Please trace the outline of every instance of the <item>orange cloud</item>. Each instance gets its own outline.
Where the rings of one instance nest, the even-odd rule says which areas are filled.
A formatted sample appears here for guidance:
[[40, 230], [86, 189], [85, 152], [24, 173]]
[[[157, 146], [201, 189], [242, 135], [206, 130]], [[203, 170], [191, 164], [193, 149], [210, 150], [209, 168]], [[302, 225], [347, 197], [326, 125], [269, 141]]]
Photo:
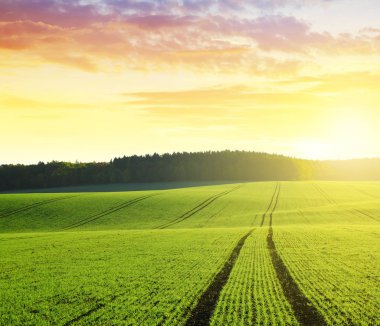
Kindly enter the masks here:
[[380, 47], [378, 30], [370, 28], [363, 30], [358, 35], [345, 34], [334, 36], [326, 32], [315, 32], [307, 22], [290, 16], [267, 14], [247, 18], [237, 13], [248, 8], [263, 8], [289, 5], [291, 1], [254, 1], [251, 5], [229, 0], [216, 2], [211, 0], [203, 2], [184, 1], [181, 6], [175, 1], [164, 2], [116, 1], [99, 2], [85, 5], [77, 0], [66, 1], [38, 0], [32, 2], [24, 0], [4, 1], [0, 4], [0, 50], [16, 51], [40, 58], [43, 63], [51, 62], [73, 67], [90, 72], [101, 70], [105, 61], [109, 68], [110, 63], [137, 70], [178, 68], [193, 69], [215, 72], [226, 72], [268, 75], [295, 75], [307, 62], [314, 62], [321, 53], [331, 56], [352, 55], [360, 56], [377, 55]]

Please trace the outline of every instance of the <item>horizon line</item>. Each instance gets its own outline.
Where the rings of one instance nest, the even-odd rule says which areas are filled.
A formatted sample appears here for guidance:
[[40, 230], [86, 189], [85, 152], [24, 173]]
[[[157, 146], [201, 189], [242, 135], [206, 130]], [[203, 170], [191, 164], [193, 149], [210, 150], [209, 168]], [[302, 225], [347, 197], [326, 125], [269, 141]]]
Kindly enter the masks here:
[[158, 155], [159, 156], [179, 154], [188, 154], [211, 153], [234, 152], [263, 154], [275, 156], [279, 156], [291, 159], [298, 160], [317, 162], [342, 162], [347, 161], [370, 160], [379, 160], [380, 156], [376, 157], [362, 157], [340, 158], [335, 158], [317, 159], [294, 156], [279, 153], [250, 150], [240, 150], [222, 149], [224, 150], [183, 151], [161, 152], [157, 152], [141, 154], [130, 154], [119, 156], [115, 156], [107, 161], [96, 160], [90, 161], [82, 161], [77, 159], [73, 160], [58, 160], [54, 159], [45, 161], [41, 160], [37, 162], [23, 162], [25, 163], [17, 162], [10, 162], [4, 163], [0, 162], [0, 166], [15, 165], [22, 165], [26, 166], [42, 164], [47, 164], [55, 162], [64, 163], [80, 164], [101, 163], [111, 163], [115, 159], [120, 159], [126, 157], [131, 157], [135, 156], [142, 157]]

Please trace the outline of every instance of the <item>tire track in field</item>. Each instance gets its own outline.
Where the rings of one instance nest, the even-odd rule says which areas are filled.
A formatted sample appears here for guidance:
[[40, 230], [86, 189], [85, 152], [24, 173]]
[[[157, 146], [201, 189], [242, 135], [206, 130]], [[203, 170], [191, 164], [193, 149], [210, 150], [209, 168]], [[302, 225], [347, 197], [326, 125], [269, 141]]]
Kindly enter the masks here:
[[292, 277], [288, 269], [279, 255], [277, 251], [276, 246], [273, 240], [273, 230], [271, 226], [267, 238], [267, 243], [273, 265], [285, 296], [291, 307], [296, 318], [300, 325], [315, 325], [322, 326], [327, 324], [322, 314], [317, 310], [306, 296], [302, 292]]
[[[124, 291], [105, 296], [100, 299], [104, 303], [98, 303], [92, 308], [88, 310], [74, 318], [66, 322], [63, 326], [69, 326], [79, 321], [84, 318], [89, 316], [95, 313], [118, 299], [124, 297], [128, 292]], [[159, 288], [153, 288], [140, 305], [144, 306], [155, 297], [153, 296], [157, 295]], [[184, 277], [187, 278], [194, 274], [194, 270], [198, 267], [198, 262], [195, 262], [188, 272]], [[151, 276], [154, 277], [161, 273], [159, 269]], [[128, 299], [128, 297], [121, 302], [121, 304], [125, 304]], [[135, 301], [129, 302], [129, 304], [136, 304], [137, 299], [136, 297]], [[96, 317], [94, 323], [97, 324], [96, 322], [100, 317]], [[164, 324], [164, 320], [158, 324], [160, 325]], [[135, 278], [130, 281], [132, 282], [134, 281], [139, 278]], [[142, 322], [137, 323], [140, 325], [145, 324]], [[126, 320], [128, 316], [126, 316], [122, 319]]]
[[[69, 326], [95, 313], [118, 299], [122, 297], [126, 294], [125, 289], [121, 292], [114, 293], [111, 295], [107, 295], [99, 299], [103, 302], [101, 302], [97, 303], [94, 307], [88, 310], [66, 322], [63, 326]], [[156, 271], [152, 276], [158, 275], [160, 271]], [[132, 278], [130, 281], [132, 282], [136, 280], [136, 278]], [[151, 291], [149, 297], [155, 292]], [[98, 321], [99, 317], [95, 319]]]
[[277, 207], [279, 199], [279, 197], [281, 190], [281, 185], [279, 182], [277, 185], [277, 192], [276, 192], [274, 204], [269, 216], [270, 217], [269, 224], [270, 228], [272, 228], [272, 225], [273, 215]]
[[221, 292], [228, 280], [231, 272], [234, 266], [242, 248], [247, 238], [253, 233], [253, 229], [246, 234], [242, 237], [232, 251], [226, 262], [218, 273], [214, 278], [211, 283], [203, 293], [199, 299], [196, 305], [191, 312], [190, 315], [185, 324], [187, 326], [200, 326], [209, 325], [211, 318], [216, 306]]
[[376, 196], [375, 195], [371, 194], [370, 193], [360, 189], [356, 186], [352, 185], [350, 185], [350, 189], [351, 188], [360, 193], [368, 197], [370, 197], [378, 200], [380, 198]]
[[269, 231], [267, 238], [267, 245], [276, 274], [285, 296], [291, 307], [296, 318], [300, 325], [316, 325], [320, 326], [327, 325], [326, 321], [322, 314], [317, 310], [306, 296], [302, 292], [290, 273], [277, 251], [276, 245], [273, 240], [273, 230], [272, 226], [273, 216], [278, 204], [281, 187], [279, 184], [274, 205], [270, 213]]
[[375, 221], [380, 222], [380, 219], [376, 217], [371, 214], [359, 209], [355, 209], [353, 210], [360, 214], [365, 216]]
[[[252, 229], [240, 239], [222, 268], [202, 295], [191, 312], [190, 315], [185, 324], [187, 326], [198, 326], [209, 325], [210, 321], [218, 302], [221, 291], [228, 281], [230, 275], [242, 248], [244, 245], [246, 240], [252, 233], [254, 229]], [[262, 216], [261, 226], [263, 225], [266, 217], [273, 205], [272, 214], [277, 206], [279, 194], [281, 186], [277, 183], [266, 212]], [[210, 200], [220, 195], [220, 194], [209, 198], [209, 199], [197, 206], [199, 207]]]
[[155, 228], [156, 229], [164, 229], [171, 226], [179, 223], [189, 218], [210, 205], [219, 198], [228, 194], [242, 187], [241, 185], [238, 186], [231, 189], [212, 196], [202, 202], [201, 203], [185, 213], [171, 221], [165, 223]]
[[124, 292], [116, 294], [106, 296], [100, 299], [107, 302], [103, 303], [98, 303], [92, 308], [72, 319], [63, 324], [63, 326], [69, 326], [83, 319], [84, 318], [89, 316], [105, 307], [124, 295], [125, 294]]
[[4, 218], [15, 214], [29, 210], [34, 208], [37, 207], [48, 204], [63, 200], [72, 198], [80, 196], [81, 195], [71, 195], [73, 196], [68, 196], [50, 199], [48, 200], [38, 202], [33, 204], [27, 205], [24, 206], [17, 209], [12, 210], [4, 213], [0, 213], [0, 218]]
[[[158, 291], [161, 289], [152, 287], [151, 286], [151, 290], [148, 296], [142, 301], [137, 301], [140, 306], [146, 306], [150, 302], [154, 302], [155, 307], [161, 300], [160, 292]], [[166, 325], [170, 324], [171, 320], [177, 308], [177, 305], [173, 305], [171, 309], [167, 311], [167, 314], [163, 315], [156, 325]], [[189, 278], [194, 275], [197, 271], [198, 265], [199, 267], [199, 262], [195, 262], [182, 277], [178, 279], [178, 282], [182, 282], [184, 280]], [[136, 324], [141, 325], [148, 325], [148, 322], [146, 320], [150, 318], [142, 315], [140, 321]], [[128, 316], [124, 316], [123, 321], [127, 320]], [[154, 275], [155, 276], [161, 272], [157, 271]], [[128, 304], [135, 304], [136, 301], [133, 302]], [[124, 299], [123, 304], [126, 302]], [[217, 239], [213, 241], [217, 241]]]
[[266, 211], [263, 213], [261, 222], [260, 227], [263, 227], [265, 220], [265, 219], [269, 212], [276, 197], [277, 191], [278, 191], [279, 183], [277, 183], [274, 191], [270, 201], [269, 206], [268, 206]]
[[93, 308], [84, 313], [69, 321], [64, 324], [63, 325], [63, 326], [67, 326], [71, 325], [76, 322], [77, 322], [83, 318], [87, 317], [88, 316], [97, 311], [105, 306], [105, 304], [99, 303]]
[[207, 220], [203, 221], [205, 222], [199, 224], [199, 227], [205, 227], [205, 225], [215, 217], [221, 213], [221, 212], [225, 210], [228, 205], [230, 205], [230, 201], [228, 201], [225, 205], [221, 207], [218, 211], [207, 218]]
[[252, 221], [251, 222], [250, 226], [253, 227], [255, 224], [257, 217], [258, 219], [259, 214], [255, 214], [255, 215]]
[[76, 222], [69, 225], [56, 231], [64, 231], [78, 227], [94, 221], [98, 219], [111, 214], [118, 211], [126, 208], [136, 203], [152, 197], [157, 195], [158, 194], [154, 194], [150, 195], [147, 195], [139, 197], [133, 199], [116, 206], [108, 209], [99, 213], [95, 214]]
[[320, 186], [314, 183], [313, 184], [314, 187], [326, 200], [327, 201], [331, 204], [334, 205], [336, 205], [336, 202], [332, 199], [330, 197]]

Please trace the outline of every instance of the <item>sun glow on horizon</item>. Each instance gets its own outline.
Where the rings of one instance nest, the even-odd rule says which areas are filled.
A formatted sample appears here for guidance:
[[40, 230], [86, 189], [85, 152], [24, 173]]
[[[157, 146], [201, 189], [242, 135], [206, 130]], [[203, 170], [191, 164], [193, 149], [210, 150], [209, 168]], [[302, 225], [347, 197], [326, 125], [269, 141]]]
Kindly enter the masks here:
[[[232, 149], [261, 151], [314, 159], [341, 159], [363, 157], [380, 157], [380, 23], [373, 18], [357, 20], [350, 30], [344, 21], [331, 21], [334, 13], [344, 10], [349, 17], [354, 14], [358, 7], [348, 0], [301, 2], [296, 7], [285, 1], [268, 2], [264, 7], [261, 1], [239, 2], [233, 6], [221, 0], [209, 6], [202, 2], [194, 4], [150, 0], [151, 6], [138, 0], [132, 7], [121, 2], [91, 1], [86, 2], [49, 0], [36, 3], [32, 9], [27, 0], [0, 2], [0, 136], [3, 140], [0, 163], [27, 163], [56, 160], [75, 161], [108, 161], [114, 157], [135, 154]], [[380, 5], [375, 2], [366, 4], [369, 18], [380, 9]], [[315, 22], [312, 12], [327, 14], [323, 20]]]

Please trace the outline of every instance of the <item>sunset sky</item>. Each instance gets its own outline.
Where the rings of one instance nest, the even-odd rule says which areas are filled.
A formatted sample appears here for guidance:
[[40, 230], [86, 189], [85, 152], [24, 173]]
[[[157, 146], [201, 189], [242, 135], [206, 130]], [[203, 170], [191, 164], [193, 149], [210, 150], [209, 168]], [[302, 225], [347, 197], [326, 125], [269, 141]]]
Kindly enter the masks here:
[[163, 1], [103, 0], [94, 1], [76, 0], [0, 0], [0, 163], [32, 163], [55, 160], [74, 161], [109, 161], [112, 157], [134, 154], [232, 149], [262, 151], [312, 159], [367, 157], [380, 157], [380, 0], [254, 0], [250, 1], [178, 0]]

